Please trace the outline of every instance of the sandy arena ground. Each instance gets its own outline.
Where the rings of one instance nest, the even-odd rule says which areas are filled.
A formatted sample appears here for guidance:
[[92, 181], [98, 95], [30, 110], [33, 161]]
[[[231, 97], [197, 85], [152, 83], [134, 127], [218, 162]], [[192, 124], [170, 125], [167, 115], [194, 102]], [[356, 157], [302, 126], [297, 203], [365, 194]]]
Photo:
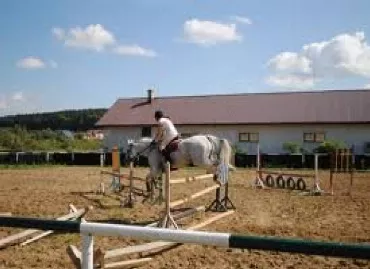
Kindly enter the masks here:
[[[255, 190], [250, 187], [250, 183], [255, 174], [253, 170], [240, 169], [231, 176], [230, 195], [237, 209], [235, 213], [208, 226], [202, 230], [264, 235], [296, 237], [347, 242], [370, 242], [370, 174], [356, 174], [351, 197], [345, 194], [348, 181], [346, 177], [338, 176], [336, 182], [336, 195], [315, 197], [298, 195], [300, 193], [283, 190]], [[163, 207], [138, 204], [132, 209], [119, 207], [119, 201], [110, 197], [91, 199], [84, 198], [80, 193], [96, 190], [101, 179], [99, 167], [47, 167], [26, 169], [1, 169], [0, 174], [0, 212], [11, 212], [15, 216], [25, 216], [55, 218], [68, 213], [68, 205], [72, 204], [79, 208], [91, 205], [95, 208], [84, 217], [89, 221], [96, 221], [130, 223], [146, 223], [157, 219]], [[139, 268], [213, 268], [361, 268], [370, 268], [370, 261], [339, 258], [334, 258], [252, 250], [243, 251], [193, 245], [182, 245], [153, 257], [153, 261]], [[67, 245], [74, 244], [81, 250], [81, 240], [79, 235], [69, 234], [53, 234], [25, 246], [13, 245], [0, 250], [0, 268], [75, 268], [66, 252]], [[139, 241], [115, 237], [95, 237], [95, 246], [108, 250], [135, 244]], [[204, 181], [187, 185], [176, 185], [173, 189], [173, 199], [180, 198], [186, 193], [191, 193], [213, 183]], [[214, 197], [213, 193], [183, 206], [209, 204]], [[204, 215], [213, 213], [200, 213], [184, 221], [178, 224], [190, 224], [199, 222], [204, 219]], [[190, 174], [202, 174], [200, 170], [190, 169], [173, 173], [173, 178]], [[19, 229], [0, 228], [0, 239], [15, 232]], [[328, 172], [320, 172], [323, 189], [328, 187]], [[136, 170], [136, 175], [144, 175], [146, 169], [140, 168]], [[107, 186], [111, 180], [106, 175], [105, 180]]]

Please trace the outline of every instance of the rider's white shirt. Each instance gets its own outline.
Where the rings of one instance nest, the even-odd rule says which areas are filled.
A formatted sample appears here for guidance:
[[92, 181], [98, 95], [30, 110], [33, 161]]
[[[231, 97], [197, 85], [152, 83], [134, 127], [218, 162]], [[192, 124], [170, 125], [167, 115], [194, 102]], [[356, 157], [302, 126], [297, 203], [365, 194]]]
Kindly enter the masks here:
[[177, 136], [178, 136], [178, 132], [177, 130], [171, 121], [167, 118], [162, 117], [158, 122], [159, 126], [162, 128], [163, 132], [162, 140], [161, 142], [160, 149], [163, 150], [169, 142]]

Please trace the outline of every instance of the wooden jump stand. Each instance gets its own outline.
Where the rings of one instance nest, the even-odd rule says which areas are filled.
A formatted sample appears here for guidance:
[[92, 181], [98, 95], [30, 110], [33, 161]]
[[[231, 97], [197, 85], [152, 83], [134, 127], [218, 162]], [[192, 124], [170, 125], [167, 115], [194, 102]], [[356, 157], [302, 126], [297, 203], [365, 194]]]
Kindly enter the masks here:
[[350, 178], [350, 183], [347, 195], [351, 195], [353, 183], [353, 179], [355, 170], [354, 168], [355, 166], [354, 162], [353, 147], [351, 148], [345, 148], [337, 149], [333, 152], [330, 155], [330, 186], [331, 194], [334, 195], [334, 178], [336, 174], [349, 174]]
[[[110, 186], [110, 188], [113, 192], [118, 193], [122, 192], [122, 191], [125, 186], [121, 181], [121, 179], [125, 179], [129, 181], [128, 189], [129, 190], [125, 199], [121, 202], [121, 206], [126, 207], [132, 208], [136, 199], [136, 195], [145, 196], [144, 190], [140, 190], [134, 186], [134, 181], [145, 181], [145, 179], [138, 177], [134, 177], [134, 166], [133, 162], [130, 162], [129, 170], [129, 174], [121, 173], [120, 157], [118, 147], [112, 147], [112, 171], [101, 171], [101, 176], [105, 174], [111, 175], [112, 179]], [[101, 180], [99, 193], [105, 193], [103, 180]]]
[[216, 190], [216, 197], [214, 201], [207, 207], [205, 211], [226, 212], [230, 209], [237, 209], [229, 198], [228, 189], [228, 180], [224, 186], [224, 195], [221, 200], [221, 184], [217, 182], [216, 184], [187, 197], [188, 198], [181, 199], [171, 202], [171, 198], [170, 185], [172, 184], [187, 183], [193, 181], [211, 178], [215, 179], [215, 175], [211, 174], [208, 174], [196, 177], [189, 178], [183, 179], [179, 179], [171, 180], [170, 171], [170, 165], [167, 161], [165, 172], [165, 179], [162, 183], [162, 189], [164, 190], [165, 198], [165, 209], [164, 214], [161, 220], [158, 224], [159, 227], [172, 228], [178, 229], [178, 226], [171, 213], [171, 208], [177, 206], [201, 196], [214, 190]]

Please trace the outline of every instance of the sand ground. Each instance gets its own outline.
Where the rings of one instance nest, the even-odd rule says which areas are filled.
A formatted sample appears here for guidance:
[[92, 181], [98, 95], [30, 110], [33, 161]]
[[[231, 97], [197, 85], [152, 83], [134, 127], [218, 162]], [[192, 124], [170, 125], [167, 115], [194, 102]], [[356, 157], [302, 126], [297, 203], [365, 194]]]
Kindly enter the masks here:
[[[296, 192], [284, 190], [256, 190], [251, 188], [250, 183], [256, 172], [248, 169], [240, 169], [232, 175], [230, 185], [230, 196], [236, 207], [235, 213], [208, 226], [202, 230], [229, 232], [256, 235], [269, 235], [349, 242], [370, 242], [370, 174], [356, 174], [351, 196], [346, 195], [349, 180], [345, 175], [337, 176], [334, 196], [303, 196]], [[138, 201], [133, 209], [119, 207], [119, 201], [113, 197], [91, 196], [89, 200], [80, 194], [96, 190], [102, 178], [109, 185], [111, 179], [107, 176], [101, 178], [99, 167], [45, 167], [28, 169], [1, 169], [0, 174], [0, 212], [11, 212], [15, 216], [54, 218], [67, 214], [69, 203], [79, 208], [91, 205], [95, 208], [84, 217], [89, 221], [96, 221], [130, 223], [145, 223], [157, 219], [164, 206], [143, 204]], [[245, 250], [245, 251], [194, 245], [182, 245], [158, 255], [153, 256], [153, 260], [141, 268], [251, 268], [370, 268], [370, 261], [351, 259], [310, 256], [269, 251]], [[22, 247], [16, 244], [0, 250], [0, 268], [75, 268], [66, 252], [67, 245], [73, 244], [81, 248], [81, 239], [79, 235], [69, 234], [54, 234]], [[140, 241], [124, 238], [96, 236], [94, 246], [107, 250], [135, 244]], [[187, 194], [195, 192], [205, 186], [209, 186], [213, 183], [204, 181], [185, 185], [180, 184], [172, 187], [173, 199], [180, 198]], [[208, 205], [212, 200], [215, 194], [209, 194], [183, 206]], [[210, 213], [199, 213], [191, 218], [178, 223], [182, 225], [200, 222]], [[188, 169], [173, 173], [173, 178], [191, 174], [201, 174], [202, 170]], [[328, 188], [328, 173], [320, 170], [320, 177], [323, 189]], [[20, 229], [0, 228], [0, 238], [14, 233]], [[137, 168], [135, 174], [141, 176], [145, 174], [146, 168]]]

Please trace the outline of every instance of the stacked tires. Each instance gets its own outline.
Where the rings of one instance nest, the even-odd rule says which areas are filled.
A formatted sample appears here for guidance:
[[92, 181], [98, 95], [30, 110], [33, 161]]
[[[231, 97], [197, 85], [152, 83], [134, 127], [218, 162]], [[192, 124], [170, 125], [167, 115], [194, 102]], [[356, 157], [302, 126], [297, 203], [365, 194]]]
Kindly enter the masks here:
[[265, 185], [272, 188], [295, 190], [305, 191], [306, 189], [306, 183], [303, 178], [299, 177], [300, 178], [295, 178], [290, 176], [284, 175], [277, 175], [275, 179], [271, 174], [267, 174], [265, 178], [263, 180]]

